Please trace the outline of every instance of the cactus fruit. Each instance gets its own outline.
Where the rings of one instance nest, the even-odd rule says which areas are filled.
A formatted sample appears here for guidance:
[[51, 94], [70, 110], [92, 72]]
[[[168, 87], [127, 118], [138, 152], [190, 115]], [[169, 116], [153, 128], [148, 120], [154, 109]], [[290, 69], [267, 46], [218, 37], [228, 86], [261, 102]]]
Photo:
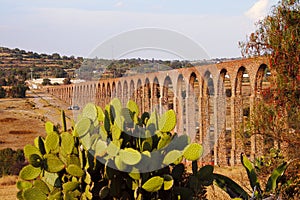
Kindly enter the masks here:
[[183, 152], [183, 154], [184, 158], [185, 158], [190, 161], [194, 161], [199, 159], [203, 153], [203, 148], [200, 144], [194, 143], [187, 145]]

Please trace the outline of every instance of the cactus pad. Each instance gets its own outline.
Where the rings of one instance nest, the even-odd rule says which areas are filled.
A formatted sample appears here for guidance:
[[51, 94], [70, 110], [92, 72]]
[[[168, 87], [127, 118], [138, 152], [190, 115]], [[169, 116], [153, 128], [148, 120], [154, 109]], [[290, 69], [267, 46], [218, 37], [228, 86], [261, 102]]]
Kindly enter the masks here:
[[172, 187], [174, 183], [173, 177], [170, 175], [164, 175], [164, 190], [170, 190]]
[[137, 105], [134, 101], [130, 100], [127, 102], [127, 108], [133, 113], [137, 116], [139, 115], [139, 109]]
[[163, 178], [159, 176], [155, 176], [151, 178], [145, 182], [142, 186], [142, 188], [148, 192], [155, 192], [159, 190], [160, 190], [164, 182], [164, 178]]
[[50, 191], [47, 185], [44, 181], [40, 180], [35, 180], [33, 184], [33, 186], [37, 188], [45, 194], [49, 194], [50, 192]]
[[141, 153], [136, 150], [131, 148], [128, 148], [120, 150], [119, 154], [122, 161], [126, 164], [130, 165], [134, 165], [140, 162], [142, 158]]
[[197, 143], [193, 143], [189, 145], [185, 148], [183, 152], [183, 156], [188, 160], [190, 161], [194, 161], [199, 159], [203, 153], [203, 147], [199, 144]]
[[23, 196], [25, 200], [45, 200], [47, 199], [47, 195], [37, 188], [35, 187], [31, 188], [30, 188], [24, 191]]
[[49, 133], [48, 133], [46, 138], [45, 141], [45, 148], [47, 153], [53, 152], [57, 152], [58, 151], [59, 141], [60, 140], [59, 135], [55, 132], [51, 132]]
[[168, 152], [164, 158], [163, 163], [163, 164], [168, 165], [173, 163], [177, 161], [177, 160], [181, 160], [182, 156], [182, 152], [177, 150], [173, 150], [169, 152]]
[[84, 172], [79, 166], [72, 164], [68, 166], [66, 170], [70, 175], [78, 177], [82, 177], [84, 174]]
[[64, 155], [68, 155], [71, 154], [74, 147], [74, 140], [72, 135], [71, 134], [67, 132], [63, 132], [63, 134], [62, 132], [60, 136], [61, 138], [61, 149]]
[[98, 111], [96, 107], [93, 103], [89, 103], [83, 108], [82, 115], [83, 117], [88, 118], [92, 121], [95, 121], [96, 120], [98, 115]]
[[16, 184], [17, 188], [20, 190], [24, 190], [32, 187], [32, 183], [27, 181], [23, 181], [19, 180]]
[[47, 134], [53, 132], [54, 130], [54, 126], [52, 122], [47, 121], [45, 124], [45, 129]]
[[30, 155], [29, 162], [32, 166], [37, 167], [41, 167], [42, 163], [42, 159], [39, 155], [35, 154], [31, 154], [33, 155]]
[[176, 115], [174, 110], [169, 110], [163, 114], [160, 118], [158, 125], [160, 131], [163, 132], [169, 132], [173, 130], [175, 128], [176, 124]]
[[64, 169], [65, 167], [65, 165], [59, 158], [52, 154], [46, 154], [44, 157], [46, 165], [45, 163], [45, 170], [52, 173], [58, 172]]
[[75, 131], [77, 134], [77, 136], [82, 137], [87, 134], [90, 128], [91, 124], [91, 120], [88, 118], [82, 117], [84, 118], [81, 118], [75, 126]]
[[36, 154], [37, 155], [42, 156], [41, 152], [40, 151], [38, 148], [32, 145], [27, 144], [24, 148], [24, 154], [25, 158], [29, 159], [32, 154]]
[[41, 168], [36, 168], [31, 165], [28, 165], [24, 167], [20, 172], [19, 176], [24, 180], [32, 180], [36, 178], [40, 175], [41, 171], [42, 171]]

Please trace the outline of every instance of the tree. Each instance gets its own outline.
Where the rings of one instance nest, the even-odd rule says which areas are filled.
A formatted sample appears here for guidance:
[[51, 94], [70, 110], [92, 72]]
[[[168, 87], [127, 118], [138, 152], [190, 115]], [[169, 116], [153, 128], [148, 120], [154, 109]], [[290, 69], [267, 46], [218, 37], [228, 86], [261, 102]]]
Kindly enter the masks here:
[[71, 84], [71, 79], [70, 78], [66, 78], [63, 80], [63, 84], [66, 85]]
[[[272, 125], [277, 127], [273, 127], [272, 129], [281, 135], [273, 135], [282, 142], [286, 142], [291, 145], [299, 147], [300, 140], [294, 141], [297, 137], [299, 140], [300, 126], [300, 119], [299, 115], [300, 111], [300, 45], [299, 47], [300, 41], [300, 5], [299, 0], [283, 0], [275, 7], [273, 7], [272, 14], [268, 16], [263, 20], [258, 22], [258, 28], [255, 32], [251, 34], [247, 41], [240, 43], [243, 55], [254, 56], [267, 56], [269, 59], [269, 67], [272, 74], [271, 87], [269, 90], [272, 96], [263, 102], [266, 107], [261, 109], [267, 109], [270, 116], [270, 121], [273, 121]], [[265, 126], [263, 131], [271, 131], [271, 128], [267, 129]], [[261, 123], [262, 126], [267, 124]], [[276, 133], [268, 133], [272, 135]]]
[[23, 83], [18, 83], [17, 85], [12, 87], [11, 92], [12, 97], [15, 98], [25, 98], [26, 96], [26, 91], [29, 89], [28, 86], [27, 86]]
[[1, 85], [0, 87], [0, 98], [5, 98], [6, 96], [6, 91]]
[[[300, 167], [299, 156], [300, 158], [300, 100], [300, 33], [300, 5], [299, 0], [281, 0], [272, 10], [271, 14], [264, 19], [258, 22], [256, 31], [250, 34], [246, 42], [240, 42], [243, 56], [248, 56], [252, 57], [259, 56], [266, 56], [269, 60], [269, 67], [272, 75], [270, 87], [265, 93], [268, 97], [261, 100], [255, 107], [252, 119], [252, 124], [253, 132], [276, 140], [279, 148], [285, 151], [285, 156], [289, 159], [299, 159], [294, 166], [294, 171], [299, 171]], [[299, 181], [300, 177], [298, 173], [289, 175], [295, 180]]]
[[42, 85], [46, 86], [44, 85], [51, 85], [51, 80], [47, 78], [44, 78], [42, 84]]

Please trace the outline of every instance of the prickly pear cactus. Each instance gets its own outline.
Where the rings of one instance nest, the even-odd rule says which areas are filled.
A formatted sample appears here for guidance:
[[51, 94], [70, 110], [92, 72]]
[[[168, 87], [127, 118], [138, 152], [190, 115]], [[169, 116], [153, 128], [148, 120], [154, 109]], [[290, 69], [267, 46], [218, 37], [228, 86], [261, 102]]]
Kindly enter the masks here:
[[[85, 106], [74, 127], [71, 131], [67, 131], [63, 112], [62, 128], [61, 132], [50, 122], [46, 123], [47, 136], [44, 138], [40, 137], [36, 138], [33, 145], [26, 145], [24, 151], [29, 163], [20, 173], [20, 180], [17, 184], [19, 189], [18, 198], [26, 200], [32, 198], [33, 193], [37, 193], [39, 199], [153, 199], [157, 198], [164, 199], [183, 199], [197, 194], [198, 190], [189, 188], [196, 179], [200, 181], [198, 170], [193, 171], [195, 177], [188, 181], [182, 178], [186, 172], [182, 161], [187, 160], [195, 162], [201, 157], [203, 150], [200, 144], [191, 144], [188, 135], [178, 135], [172, 131], [176, 125], [176, 116], [174, 111], [170, 110], [159, 116], [155, 111], [151, 113], [140, 113], [137, 104], [130, 100], [124, 108], [119, 99], [115, 98], [103, 109], [91, 103]], [[192, 191], [192, 195], [186, 194]]]

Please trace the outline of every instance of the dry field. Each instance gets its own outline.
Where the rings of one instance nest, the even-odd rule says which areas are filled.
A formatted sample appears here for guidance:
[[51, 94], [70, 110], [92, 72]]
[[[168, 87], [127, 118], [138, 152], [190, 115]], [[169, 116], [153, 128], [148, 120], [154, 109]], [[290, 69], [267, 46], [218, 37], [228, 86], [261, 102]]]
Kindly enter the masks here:
[[[0, 99], [0, 149], [8, 148], [9, 147], [13, 149], [22, 149], [27, 144], [32, 144], [35, 137], [40, 136], [45, 136], [44, 122], [51, 121], [55, 124], [60, 123], [60, 109], [66, 110], [69, 105], [66, 104], [59, 100], [54, 98], [51, 96], [40, 91], [35, 91], [33, 92], [29, 92], [26, 99]], [[17, 189], [15, 185], [17, 178], [16, 176], [7, 176], [0, 178], [0, 200], [12, 200], [16, 199]], [[248, 183], [246, 177], [246, 172], [242, 167], [226, 168], [215, 167], [215, 172], [229, 176], [242, 185]], [[231, 198], [216, 186], [208, 187], [208, 199], [227, 200]], [[72, 111], [66, 111], [66, 116], [72, 117]], [[70, 127], [70, 121], [67, 121], [67, 126]]]

